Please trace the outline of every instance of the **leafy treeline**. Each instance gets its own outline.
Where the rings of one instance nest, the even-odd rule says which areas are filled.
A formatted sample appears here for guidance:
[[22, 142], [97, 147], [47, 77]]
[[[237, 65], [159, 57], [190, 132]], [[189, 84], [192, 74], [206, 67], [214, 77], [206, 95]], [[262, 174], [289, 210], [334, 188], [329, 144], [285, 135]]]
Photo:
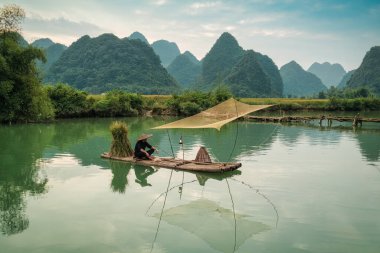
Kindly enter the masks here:
[[96, 38], [91, 38], [88, 36], [84, 36], [67, 48], [56, 63], [51, 67], [45, 81], [52, 83], [61, 82], [68, 83], [73, 86], [91, 93], [100, 93], [114, 89], [147, 94], [171, 94], [177, 92], [179, 88], [175, 81], [161, 65], [159, 57], [154, 53], [152, 48], [145, 43], [135, 39], [129, 40], [128, 38], [120, 39], [112, 34], [104, 34]]
[[275, 105], [265, 110], [274, 111], [294, 111], [299, 110], [332, 111], [359, 111], [380, 110], [380, 99], [373, 97], [359, 97], [347, 99], [348, 98], [342, 98], [332, 97], [328, 99], [310, 99], [288, 98], [242, 98], [241, 101], [245, 103], [258, 105], [265, 104], [270, 104]]
[[221, 86], [209, 92], [191, 91], [187, 91], [179, 95], [175, 95], [170, 98], [166, 103], [166, 105], [171, 113], [175, 113], [177, 115], [184, 115], [186, 116], [195, 114], [200, 112], [211, 107], [220, 103], [232, 97], [230, 90], [226, 86]]
[[179, 95], [175, 95], [169, 98], [159, 101], [157, 99], [117, 90], [110, 91], [103, 95], [90, 95], [83, 91], [74, 88], [65, 84], [59, 84], [54, 86], [47, 86], [46, 88], [55, 110], [56, 117], [61, 118], [86, 117], [103, 117], [126, 116], [134, 116], [143, 115], [149, 111], [151, 111], [156, 114], [189, 115], [197, 113], [221, 102], [233, 96], [226, 87], [220, 87], [210, 92], [189, 91]]
[[92, 117], [96, 116], [103, 117], [126, 116], [134, 116], [141, 115], [143, 108], [143, 98], [139, 95], [116, 90], [107, 92], [105, 95], [90, 95], [83, 91], [74, 88], [66, 84], [60, 84], [53, 86], [47, 86], [46, 89], [53, 104], [55, 109], [55, 117], [60, 118], [87, 117]]
[[346, 87], [342, 89], [333, 87], [332, 85], [328, 90], [320, 92], [318, 95], [318, 98], [339, 98], [343, 99], [364, 98], [370, 98], [375, 97], [375, 94], [371, 92], [368, 88], [364, 87], [353, 88], [347, 87]]
[[230, 87], [234, 94], [246, 97], [256, 97], [260, 96], [269, 97], [278, 97], [282, 96], [283, 88], [283, 84], [277, 67], [270, 58], [252, 50], [246, 51], [241, 48], [235, 38], [230, 34], [226, 32], [222, 34], [202, 61], [202, 68], [201, 79], [195, 87], [205, 90], [209, 90], [222, 83]]
[[[161, 115], [175, 115], [186, 116], [195, 114], [226, 100], [233, 96], [227, 86], [221, 86], [209, 92], [193, 91], [186, 91], [180, 94], [171, 96], [143, 96], [136, 94], [119, 91], [110, 91], [102, 95], [90, 95], [83, 91], [74, 88], [65, 84], [58, 84], [58, 85], [46, 87], [49, 96], [55, 109], [56, 118], [91, 117], [139, 116], [148, 114]], [[275, 99], [263, 99], [257, 102], [255, 99], [242, 99], [242, 102], [257, 104], [272, 104], [277, 105], [269, 110], [300, 110], [304, 109], [315, 110], [380, 110], [380, 99], [369, 96], [366, 91], [360, 90], [356, 90], [350, 95], [350, 99], [342, 97], [337, 97], [332, 93], [328, 93], [329, 99], [318, 100], [312, 99], [290, 99], [278, 101]]]

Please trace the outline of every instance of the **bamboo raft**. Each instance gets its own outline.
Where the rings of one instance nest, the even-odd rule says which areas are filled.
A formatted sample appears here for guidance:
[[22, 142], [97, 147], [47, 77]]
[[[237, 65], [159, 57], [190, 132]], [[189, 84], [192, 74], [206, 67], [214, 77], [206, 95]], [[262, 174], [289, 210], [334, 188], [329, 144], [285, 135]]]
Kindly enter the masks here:
[[205, 163], [179, 159], [164, 157], [157, 157], [153, 160], [145, 160], [137, 159], [133, 157], [118, 157], [110, 156], [108, 152], [101, 154], [102, 158], [121, 161], [142, 165], [147, 166], [155, 166], [172, 169], [179, 170], [187, 171], [204, 172], [221, 172], [232, 171], [237, 169], [241, 167], [241, 163], [226, 162], [226, 163], [221, 162], [217, 162]]
[[250, 116], [244, 117], [247, 119], [256, 121], [267, 122], [308, 122], [314, 120], [319, 120], [319, 124], [322, 125], [323, 121], [327, 120], [329, 126], [331, 126], [333, 121], [344, 122], [352, 122], [353, 127], [354, 126], [358, 126], [359, 124], [361, 127], [363, 122], [371, 122], [380, 123], [380, 118], [363, 118], [359, 116], [359, 114], [355, 115], [357, 116], [352, 117], [330, 116], [291, 116], [276, 117], [258, 116]]

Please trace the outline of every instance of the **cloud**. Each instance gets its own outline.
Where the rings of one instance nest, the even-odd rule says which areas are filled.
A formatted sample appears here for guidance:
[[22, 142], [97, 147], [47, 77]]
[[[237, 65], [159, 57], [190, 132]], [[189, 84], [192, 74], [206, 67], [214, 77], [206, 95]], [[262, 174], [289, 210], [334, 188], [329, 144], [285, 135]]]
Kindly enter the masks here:
[[160, 6], [163, 5], [167, 4], [169, 2], [166, 0], [156, 0], [152, 2], [154, 3], [152, 4]]
[[373, 7], [368, 10], [369, 15], [374, 16], [372, 17], [377, 17], [377, 19], [380, 15], [380, 4], [378, 5], [377, 5]]
[[250, 31], [250, 34], [253, 36], [257, 35], [274, 37], [281, 38], [287, 38], [304, 36], [305, 35], [304, 32], [296, 30], [286, 29], [254, 29]]
[[149, 14], [149, 12], [145, 10], [137, 9], [132, 12], [136, 15], [145, 15]]
[[223, 5], [220, 1], [217, 1], [213, 2], [197, 2], [193, 3], [189, 6], [186, 8], [186, 12], [190, 14], [191, 15], [196, 15], [204, 12], [208, 12], [209, 13], [211, 11], [215, 12], [220, 10], [223, 6]]
[[213, 8], [221, 4], [219, 3], [221, 2], [197, 2], [190, 5], [191, 10], [192, 9], [202, 9]]
[[334, 34], [324, 33], [314, 33], [302, 30], [292, 29], [254, 29], [249, 31], [248, 35], [253, 36], [262, 36], [266, 37], [285, 38], [296, 38], [304, 40], [315, 40], [334, 41], [339, 40], [338, 36]]
[[85, 35], [95, 36], [100, 34], [106, 32], [106, 30], [96, 25], [90, 23], [84, 22], [77, 22], [66, 19], [62, 17], [58, 18], [50, 19], [45, 19], [37, 15], [33, 15], [26, 17], [23, 27], [24, 27], [24, 34], [27, 35], [29, 40], [36, 39], [41, 37], [60, 38], [58, 37], [64, 38], [57, 42], [68, 44], [82, 36]]
[[237, 22], [241, 25], [249, 25], [263, 23], [269, 23], [277, 21], [285, 17], [287, 15], [283, 14], [269, 14], [265, 15], [256, 15], [253, 17], [242, 19], [241, 19]]

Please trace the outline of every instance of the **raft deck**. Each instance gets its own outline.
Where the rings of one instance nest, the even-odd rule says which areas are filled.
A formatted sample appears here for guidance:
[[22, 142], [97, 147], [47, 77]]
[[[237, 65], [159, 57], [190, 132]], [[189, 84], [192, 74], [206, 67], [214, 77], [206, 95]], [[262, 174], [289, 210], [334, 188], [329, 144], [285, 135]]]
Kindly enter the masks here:
[[188, 160], [184, 160], [172, 158], [162, 157], [156, 157], [155, 160], [145, 160], [137, 159], [133, 157], [120, 157], [110, 156], [109, 153], [104, 153], [100, 155], [102, 158], [121, 161], [142, 165], [149, 166], [157, 166], [165, 168], [180, 170], [186, 171], [209, 172], [220, 172], [231, 171], [235, 170], [240, 167], [241, 167], [241, 163], [225, 162], [227, 163], [218, 162], [206, 163], [202, 163]]

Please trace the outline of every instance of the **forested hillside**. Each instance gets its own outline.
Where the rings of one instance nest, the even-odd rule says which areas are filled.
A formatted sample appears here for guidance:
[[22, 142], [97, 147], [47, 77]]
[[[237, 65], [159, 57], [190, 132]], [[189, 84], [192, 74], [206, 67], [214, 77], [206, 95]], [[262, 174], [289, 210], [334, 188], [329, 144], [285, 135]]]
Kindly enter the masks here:
[[51, 66], [47, 75], [46, 80], [51, 83], [62, 82], [70, 84], [77, 88], [93, 93], [100, 93], [114, 89], [118, 89], [146, 94], [170, 94], [179, 90], [179, 88], [175, 81], [161, 65], [159, 57], [155, 54], [150, 46], [139, 40], [131, 40], [127, 38], [121, 39], [112, 34], [104, 34], [95, 38], [84, 36], [70, 46], [61, 56], [58, 61]]
[[323, 85], [323, 84], [319, 78], [313, 74], [304, 70], [299, 64], [294, 61], [292, 61], [281, 67], [280, 72], [284, 85], [284, 96], [300, 97], [305, 96], [311, 96], [316, 94], [319, 92], [327, 90], [327, 87]]
[[[235, 38], [230, 34], [225, 32], [218, 39], [202, 61], [202, 71], [200, 80], [195, 87], [202, 90], [209, 90], [222, 83], [226, 85], [232, 89], [235, 95], [244, 96], [250, 96], [251, 93], [254, 96], [275, 97], [282, 96], [283, 86], [282, 80], [278, 68], [270, 58], [252, 50], [246, 51], [240, 46]], [[239, 86], [243, 89], [241, 91], [237, 90]], [[264, 82], [263, 80], [270, 80]]]
[[199, 77], [201, 72], [201, 64], [190, 52], [186, 51], [186, 52], [176, 57], [172, 63], [167, 67], [168, 72], [172, 75], [183, 88], [189, 88], [191, 84], [194, 84]]
[[360, 66], [354, 73], [349, 81], [348, 80], [347, 86], [351, 88], [364, 87], [368, 88], [376, 94], [380, 96], [380, 46], [376, 46], [371, 48], [369, 52], [367, 52]]

